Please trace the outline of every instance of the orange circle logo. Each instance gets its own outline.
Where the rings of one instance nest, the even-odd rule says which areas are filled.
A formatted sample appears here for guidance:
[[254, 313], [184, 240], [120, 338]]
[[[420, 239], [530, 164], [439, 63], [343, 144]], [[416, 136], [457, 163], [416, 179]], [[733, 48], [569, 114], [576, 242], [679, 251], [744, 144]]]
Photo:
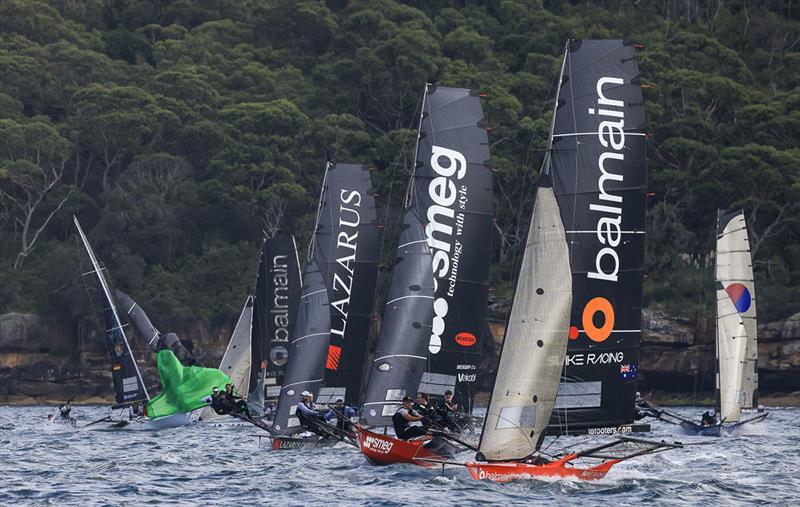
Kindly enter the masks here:
[[[583, 311], [582, 318], [583, 327], [588, 337], [595, 342], [603, 342], [609, 337], [613, 329], [615, 320], [615, 316], [613, 307], [609, 301], [602, 297], [595, 297], [587, 303]], [[594, 323], [594, 317], [597, 312], [601, 312], [604, 317], [604, 322], [602, 327], [598, 328]]]

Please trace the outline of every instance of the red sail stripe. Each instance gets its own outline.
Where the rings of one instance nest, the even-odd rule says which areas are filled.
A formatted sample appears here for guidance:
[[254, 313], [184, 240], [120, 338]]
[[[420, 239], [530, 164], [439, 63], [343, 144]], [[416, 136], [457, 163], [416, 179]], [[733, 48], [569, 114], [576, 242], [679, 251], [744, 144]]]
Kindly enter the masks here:
[[333, 345], [329, 345], [328, 354], [326, 365], [327, 369], [335, 371], [338, 369], [340, 356], [341, 356], [341, 347]]

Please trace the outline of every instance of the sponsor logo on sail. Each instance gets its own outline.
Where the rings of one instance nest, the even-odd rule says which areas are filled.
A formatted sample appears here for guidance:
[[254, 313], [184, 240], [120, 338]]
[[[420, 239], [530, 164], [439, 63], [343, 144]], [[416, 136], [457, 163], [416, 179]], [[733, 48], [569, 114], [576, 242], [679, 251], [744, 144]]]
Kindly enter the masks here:
[[[443, 343], [441, 338], [445, 331], [445, 321], [449, 311], [448, 298], [453, 298], [458, 274], [459, 263], [463, 245], [457, 238], [462, 235], [468, 198], [466, 185], [457, 185], [456, 181], [464, 178], [467, 168], [467, 163], [463, 153], [433, 144], [430, 165], [436, 176], [429, 182], [427, 191], [432, 203], [428, 208], [426, 214], [427, 221], [426, 234], [433, 257], [434, 285], [436, 296], [434, 303], [434, 315], [428, 351], [436, 355], [441, 349]], [[440, 291], [440, 283], [446, 284]]]
[[462, 346], [466, 347], [470, 347], [474, 345], [477, 340], [475, 336], [471, 333], [467, 332], [462, 332], [455, 335], [455, 342]]
[[364, 448], [380, 454], [388, 454], [393, 447], [394, 443], [389, 441], [368, 435], [362, 440], [362, 444]]
[[274, 255], [269, 268], [269, 273], [272, 279], [273, 291], [272, 306], [270, 310], [275, 326], [272, 339], [273, 342], [287, 343], [290, 339], [289, 332], [289, 285], [288, 264], [287, 255]]
[[470, 374], [459, 373], [457, 376], [459, 382], [475, 382], [476, 380], [476, 373]]
[[[331, 335], [343, 340], [346, 331], [358, 242], [358, 229], [361, 219], [359, 210], [362, 200], [362, 194], [355, 190], [341, 189], [338, 198], [339, 203], [338, 223], [335, 254], [336, 262], [330, 288], [332, 296], [330, 306], [335, 309], [331, 317]], [[329, 350], [329, 354], [326, 364], [327, 369], [338, 370], [341, 347], [333, 346]]]

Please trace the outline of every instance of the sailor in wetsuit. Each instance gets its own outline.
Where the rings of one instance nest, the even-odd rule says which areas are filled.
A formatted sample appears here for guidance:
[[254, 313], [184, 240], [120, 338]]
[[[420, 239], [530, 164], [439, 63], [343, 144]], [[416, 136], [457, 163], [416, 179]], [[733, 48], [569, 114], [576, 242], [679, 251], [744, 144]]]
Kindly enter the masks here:
[[702, 414], [701, 422], [702, 426], [706, 427], [710, 426], [714, 426], [716, 423], [714, 416], [708, 411], [707, 411]]
[[59, 407], [59, 413], [62, 420], [67, 421], [71, 421], [71, 417], [70, 416], [72, 408], [71, 404], [69, 401]]
[[214, 386], [210, 400], [210, 405], [216, 414], [220, 415], [224, 415], [228, 414], [227, 408], [223, 405], [222, 400], [220, 396], [220, 389]]
[[321, 431], [318, 427], [317, 422], [324, 418], [324, 413], [317, 408], [313, 401], [313, 394], [308, 391], [303, 391], [301, 394], [302, 400], [297, 404], [295, 413], [302, 427], [306, 430], [325, 436], [326, 434]]
[[434, 410], [429, 403], [428, 395], [424, 393], [417, 393], [417, 399], [413, 406], [413, 409], [422, 416], [430, 418], [434, 416]]
[[337, 419], [336, 427], [344, 431], [353, 431], [353, 425], [350, 419], [358, 413], [355, 408], [345, 405], [342, 399], [337, 399], [333, 405], [324, 416], [324, 420], [328, 422], [335, 418]]
[[444, 398], [437, 406], [435, 410], [435, 414], [438, 421], [441, 425], [456, 433], [461, 433], [461, 425], [465, 422], [458, 415], [459, 406], [453, 399], [453, 392], [447, 389], [444, 393]]
[[422, 436], [427, 434], [427, 426], [411, 426], [409, 422], [423, 421], [425, 418], [415, 411], [412, 407], [413, 400], [408, 396], [404, 396], [401, 408], [397, 410], [392, 419], [393, 424], [397, 438], [407, 440], [415, 437]]

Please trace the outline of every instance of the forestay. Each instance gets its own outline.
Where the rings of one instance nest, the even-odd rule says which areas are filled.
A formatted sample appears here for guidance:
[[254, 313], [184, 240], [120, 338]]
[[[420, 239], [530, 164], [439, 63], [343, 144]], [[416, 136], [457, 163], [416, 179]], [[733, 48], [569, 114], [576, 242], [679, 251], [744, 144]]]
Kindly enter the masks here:
[[427, 362], [427, 352], [433, 314], [434, 285], [430, 251], [424, 231], [416, 211], [412, 208], [406, 212], [401, 232], [387, 300], [363, 406], [362, 415], [367, 424], [375, 426], [389, 426], [393, 415], [400, 407], [403, 396], [416, 394]]
[[566, 350], [572, 294], [568, 246], [557, 203], [548, 176], [541, 176], [527, 240], [501, 355], [498, 371], [485, 421], [479, 448], [483, 460], [509, 460], [525, 458], [537, 449], [544, 435], [554, 406]]
[[758, 406], [758, 395], [756, 317], [756, 305], [750, 246], [743, 210], [730, 213], [718, 212], [716, 253], [717, 339], [717, 411], [719, 420], [729, 423], [739, 421], [742, 408], [754, 408]]
[[421, 221], [427, 224], [426, 232], [432, 255], [432, 265], [436, 283], [432, 331], [429, 338], [429, 371], [423, 378], [424, 390], [435, 395], [442, 395], [445, 389], [455, 387], [456, 399], [469, 411], [474, 393], [480, 383], [478, 368], [486, 354], [486, 346], [492, 347], [486, 323], [493, 212], [492, 177], [488, 140], [479, 93], [473, 90], [432, 85], [428, 84], [424, 92], [413, 184], [415, 204]]
[[307, 265], [303, 275], [303, 285], [299, 305], [296, 324], [289, 351], [289, 358], [273, 422], [274, 431], [278, 434], [286, 434], [299, 430], [299, 422], [294, 415], [297, 403], [301, 400], [300, 394], [307, 390], [316, 396], [323, 382], [331, 330], [330, 323], [330, 312], [326, 287], [316, 261], [312, 261]]

